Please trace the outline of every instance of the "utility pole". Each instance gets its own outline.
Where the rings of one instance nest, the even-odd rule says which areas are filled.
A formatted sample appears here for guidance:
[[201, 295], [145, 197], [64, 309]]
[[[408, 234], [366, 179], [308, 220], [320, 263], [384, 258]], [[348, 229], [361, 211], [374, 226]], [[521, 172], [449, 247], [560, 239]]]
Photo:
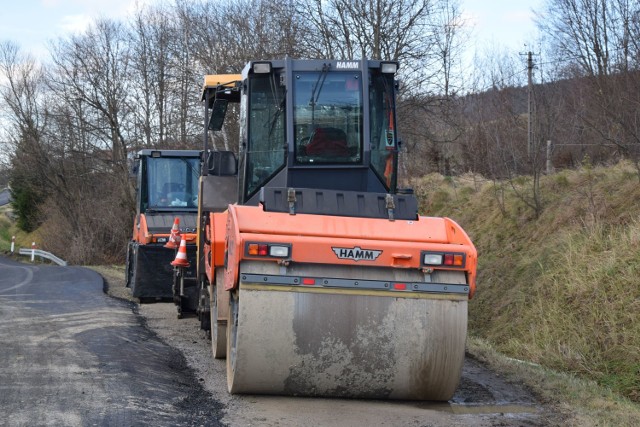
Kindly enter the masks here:
[[534, 137], [533, 132], [533, 81], [532, 77], [533, 71], [533, 60], [532, 58], [533, 54], [530, 50], [527, 54], [528, 85], [528, 137], [527, 150], [528, 158], [531, 159], [533, 142]]

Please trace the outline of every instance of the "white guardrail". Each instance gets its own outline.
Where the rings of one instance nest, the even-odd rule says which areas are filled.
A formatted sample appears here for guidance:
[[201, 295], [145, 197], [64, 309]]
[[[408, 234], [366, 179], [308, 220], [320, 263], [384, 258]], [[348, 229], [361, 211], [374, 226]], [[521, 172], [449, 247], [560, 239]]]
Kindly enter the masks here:
[[49, 252], [37, 249], [21, 248], [20, 247], [19, 252], [20, 255], [31, 256], [33, 262], [34, 256], [39, 256], [48, 259], [53, 262], [61, 266], [67, 266], [67, 262], [61, 259], [54, 255]]

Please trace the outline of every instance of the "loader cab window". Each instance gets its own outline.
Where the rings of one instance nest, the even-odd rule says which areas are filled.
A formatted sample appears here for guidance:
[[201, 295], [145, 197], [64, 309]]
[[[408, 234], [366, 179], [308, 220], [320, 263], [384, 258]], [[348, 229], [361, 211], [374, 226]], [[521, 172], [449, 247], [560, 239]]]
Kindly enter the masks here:
[[143, 193], [142, 210], [152, 209], [157, 210], [181, 208], [189, 209], [197, 209], [198, 186], [200, 163], [199, 158], [169, 157], [147, 157], [146, 166], [143, 178], [143, 186], [146, 194]]
[[377, 73], [372, 73], [371, 77], [370, 100], [370, 109], [371, 165], [379, 178], [388, 190], [394, 185], [395, 180], [394, 157], [396, 153], [395, 106], [394, 83], [393, 76]]
[[248, 143], [246, 158], [246, 199], [254, 194], [272, 177], [284, 166], [286, 149], [285, 128], [285, 88], [279, 84], [280, 79], [277, 75], [269, 74], [254, 74], [249, 82], [249, 95], [248, 106], [249, 110]]
[[360, 163], [362, 158], [362, 89], [360, 72], [332, 72], [327, 69], [319, 72], [300, 72], [294, 74], [294, 115], [295, 159], [298, 164], [349, 164]]

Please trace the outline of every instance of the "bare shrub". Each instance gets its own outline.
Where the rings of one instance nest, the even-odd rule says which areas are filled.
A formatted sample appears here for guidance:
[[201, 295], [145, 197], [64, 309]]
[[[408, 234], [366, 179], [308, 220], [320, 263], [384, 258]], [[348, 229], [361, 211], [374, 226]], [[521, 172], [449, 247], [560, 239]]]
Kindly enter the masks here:
[[126, 244], [130, 236], [132, 220], [131, 210], [127, 208], [118, 191], [111, 187], [105, 185], [97, 188], [92, 192], [84, 193], [67, 205], [63, 205], [53, 198], [49, 198], [42, 209], [42, 214], [46, 219], [42, 227], [43, 248], [73, 264], [88, 264], [121, 263], [125, 256]]

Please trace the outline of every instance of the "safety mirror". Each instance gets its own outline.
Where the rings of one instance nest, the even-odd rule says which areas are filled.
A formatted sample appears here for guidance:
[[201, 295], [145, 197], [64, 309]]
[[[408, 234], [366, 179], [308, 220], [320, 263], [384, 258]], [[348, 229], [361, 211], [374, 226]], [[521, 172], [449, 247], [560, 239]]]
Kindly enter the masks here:
[[208, 129], [214, 131], [220, 131], [223, 125], [227, 109], [228, 101], [220, 99], [216, 99], [213, 105], [211, 110], [210, 117], [208, 125]]

